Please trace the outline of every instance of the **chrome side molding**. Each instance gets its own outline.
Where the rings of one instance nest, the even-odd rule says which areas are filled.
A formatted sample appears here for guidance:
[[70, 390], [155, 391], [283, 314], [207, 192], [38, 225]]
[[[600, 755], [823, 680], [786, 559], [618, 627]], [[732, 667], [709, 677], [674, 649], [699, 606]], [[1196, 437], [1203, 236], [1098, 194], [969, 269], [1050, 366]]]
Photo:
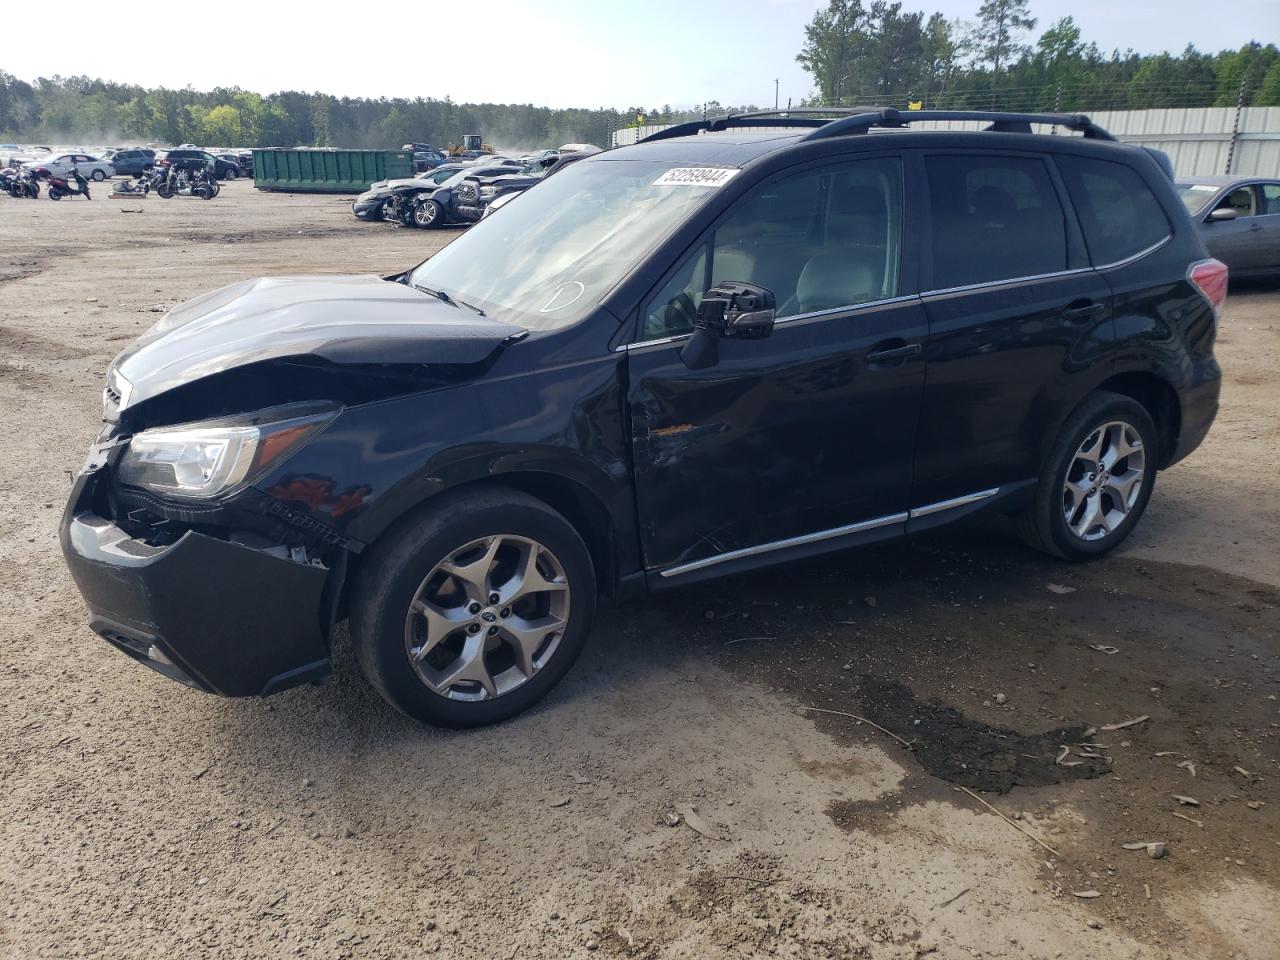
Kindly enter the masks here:
[[847, 535], [880, 528], [979, 502], [998, 495], [1001, 488], [996, 487], [912, 509], [908, 512], [897, 513], [825, 530], [730, 551], [682, 564], [660, 571], [662, 578], [668, 578], [696, 571], [727, 562], [798, 546], [806, 545]]

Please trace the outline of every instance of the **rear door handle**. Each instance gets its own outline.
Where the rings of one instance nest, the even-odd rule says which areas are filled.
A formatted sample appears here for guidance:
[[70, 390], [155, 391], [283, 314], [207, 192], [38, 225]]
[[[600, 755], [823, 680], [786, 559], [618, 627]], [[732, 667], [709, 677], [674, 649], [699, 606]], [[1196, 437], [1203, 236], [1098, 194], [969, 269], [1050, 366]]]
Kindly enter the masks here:
[[1076, 302], [1064, 308], [1061, 314], [1065, 322], [1074, 324], [1081, 323], [1105, 314], [1106, 307], [1104, 303], [1092, 301], [1086, 302]]
[[[903, 359], [920, 354], [922, 350], [921, 344], [917, 342], [893, 347], [886, 346], [868, 353], [866, 358], [869, 362], [878, 363], [899, 359]], [[896, 341], [887, 341], [891, 344]]]

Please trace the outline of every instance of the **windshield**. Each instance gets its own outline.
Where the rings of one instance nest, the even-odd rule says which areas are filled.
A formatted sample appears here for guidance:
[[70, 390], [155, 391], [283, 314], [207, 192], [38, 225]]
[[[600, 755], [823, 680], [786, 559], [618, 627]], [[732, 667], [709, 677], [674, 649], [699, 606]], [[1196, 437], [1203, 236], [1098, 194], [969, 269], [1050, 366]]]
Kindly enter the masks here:
[[1179, 197], [1189, 212], [1194, 215], [1203, 210], [1220, 188], [1216, 186], [1196, 184], [1177, 184], [1176, 187]]
[[[501, 215], [485, 219], [410, 273], [409, 283], [443, 292], [495, 314], [496, 318], [532, 329], [553, 329], [571, 325], [586, 316], [605, 294], [698, 207], [705, 203], [737, 170], [676, 170], [672, 161], [609, 161], [579, 161], [526, 193], [521, 203], [510, 205]], [[683, 171], [704, 175], [700, 177], [679, 176]]]

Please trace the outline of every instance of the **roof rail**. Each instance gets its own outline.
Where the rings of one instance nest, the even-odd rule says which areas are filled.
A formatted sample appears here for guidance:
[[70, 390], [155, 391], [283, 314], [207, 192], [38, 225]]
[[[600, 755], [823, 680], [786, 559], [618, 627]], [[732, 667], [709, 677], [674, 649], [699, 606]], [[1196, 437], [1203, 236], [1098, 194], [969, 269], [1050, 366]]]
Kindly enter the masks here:
[[1009, 113], [989, 111], [917, 110], [902, 111], [894, 108], [864, 106], [860, 107], [818, 107], [755, 111], [680, 124], [646, 137], [637, 142], [649, 142], [733, 128], [794, 126], [812, 128], [801, 140], [808, 141], [846, 135], [866, 133], [871, 127], [900, 128], [919, 121], [968, 121], [987, 122], [986, 131], [1030, 133], [1032, 123], [1059, 126], [1082, 133], [1088, 139], [1115, 140], [1110, 133], [1081, 114], [1031, 113]]

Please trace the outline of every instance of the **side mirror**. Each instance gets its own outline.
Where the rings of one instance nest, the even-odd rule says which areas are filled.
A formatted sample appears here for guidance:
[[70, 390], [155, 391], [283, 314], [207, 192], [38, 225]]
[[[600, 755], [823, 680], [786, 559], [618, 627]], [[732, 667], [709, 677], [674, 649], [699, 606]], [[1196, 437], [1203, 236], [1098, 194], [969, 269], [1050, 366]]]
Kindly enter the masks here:
[[681, 352], [682, 359], [689, 369], [701, 369], [714, 365], [718, 359], [718, 343], [720, 339], [764, 339], [772, 333], [776, 316], [776, 298], [772, 291], [761, 286], [744, 282], [724, 281], [709, 289], [700, 303], [692, 337]]
[[1231, 221], [1237, 218], [1238, 214], [1234, 208], [1228, 207], [1219, 207], [1211, 212], [1206, 219], [1210, 222], [1221, 221]]

